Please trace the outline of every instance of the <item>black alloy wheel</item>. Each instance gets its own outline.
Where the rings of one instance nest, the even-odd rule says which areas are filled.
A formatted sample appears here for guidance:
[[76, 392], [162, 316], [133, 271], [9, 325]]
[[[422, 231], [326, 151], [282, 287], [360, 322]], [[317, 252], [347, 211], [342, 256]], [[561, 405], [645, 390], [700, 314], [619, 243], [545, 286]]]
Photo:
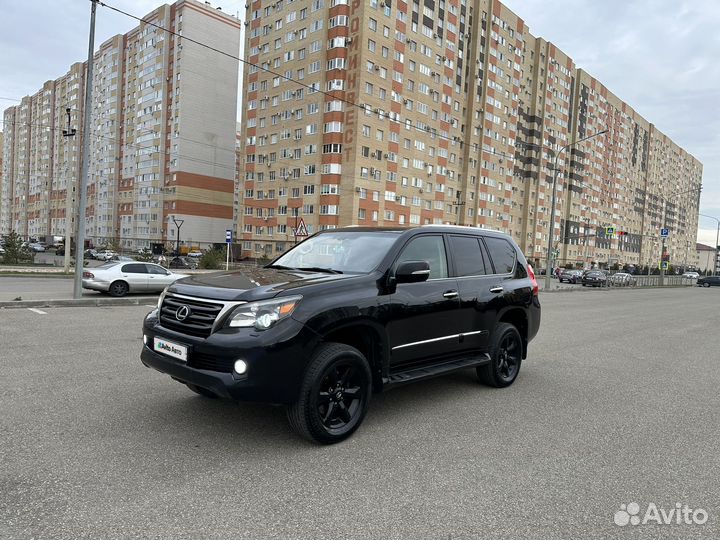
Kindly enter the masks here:
[[325, 444], [340, 442], [351, 435], [360, 425], [366, 413], [371, 393], [371, 375], [367, 361], [359, 350], [347, 345], [336, 343], [326, 343], [318, 347], [306, 370], [299, 398], [295, 403], [288, 407], [288, 418], [292, 428], [308, 440]]
[[362, 406], [364, 395], [361, 378], [359, 370], [350, 362], [339, 362], [332, 365], [325, 373], [318, 392], [317, 408], [323, 424], [328, 430], [341, 430], [346, 429], [357, 415]]
[[491, 362], [476, 369], [478, 377], [481, 383], [500, 388], [511, 385], [518, 376], [522, 361], [523, 347], [522, 339], [516, 327], [508, 323], [499, 323], [496, 328], [491, 339], [490, 350]]
[[111, 296], [116, 297], [122, 297], [126, 295], [129, 291], [129, 287], [127, 283], [123, 281], [118, 280], [111, 283], [110, 288], [109, 286], [108, 292]]

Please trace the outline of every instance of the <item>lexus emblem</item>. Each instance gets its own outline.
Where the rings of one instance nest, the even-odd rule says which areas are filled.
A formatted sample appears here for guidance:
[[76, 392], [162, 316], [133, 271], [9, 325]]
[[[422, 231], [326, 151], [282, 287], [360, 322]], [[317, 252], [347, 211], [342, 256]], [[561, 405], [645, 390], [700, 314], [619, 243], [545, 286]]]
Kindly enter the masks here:
[[183, 305], [177, 309], [175, 316], [178, 321], [182, 321], [186, 319], [190, 314], [190, 309], [187, 305]]

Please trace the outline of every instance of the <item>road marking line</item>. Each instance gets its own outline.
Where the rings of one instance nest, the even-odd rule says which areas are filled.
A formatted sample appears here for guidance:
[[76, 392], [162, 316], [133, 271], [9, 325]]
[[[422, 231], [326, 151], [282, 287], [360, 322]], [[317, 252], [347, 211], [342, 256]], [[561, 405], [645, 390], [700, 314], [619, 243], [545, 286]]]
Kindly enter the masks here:
[[157, 307], [156, 304], [146, 304], [145, 307], [149, 307], [153, 308]]
[[46, 315], [47, 313], [47, 312], [34, 308], [26, 308], [30, 311], [41, 315]]

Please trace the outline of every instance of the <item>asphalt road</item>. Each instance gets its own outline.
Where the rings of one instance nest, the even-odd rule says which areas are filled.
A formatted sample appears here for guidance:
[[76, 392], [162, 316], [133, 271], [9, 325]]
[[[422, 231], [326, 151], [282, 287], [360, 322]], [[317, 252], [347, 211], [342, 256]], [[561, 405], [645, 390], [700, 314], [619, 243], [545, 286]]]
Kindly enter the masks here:
[[[515, 385], [502, 391], [477, 385], [472, 370], [398, 389], [374, 398], [365, 423], [349, 441], [330, 447], [315, 446], [298, 439], [288, 428], [281, 408], [207, 400], [140, 364], [142, 306], [44, 309], [44, 314], [22, 309], [0, 311], [0, 363], [0, 538], [355, 538], [359, 539], [402, 538], [720, 538], [720, 455], [717, 448], [720, 419], [720, 335], [717, 330], [720, 289], [690, 289], [590, 290], [542, 295], [543, 323]], [[613, 515], [629, 502], [639, 503], [642, 515], [650, 502], [668, 511], [679, 503], [706, 510], [709, 517], [705, 525], [614, 525]]]

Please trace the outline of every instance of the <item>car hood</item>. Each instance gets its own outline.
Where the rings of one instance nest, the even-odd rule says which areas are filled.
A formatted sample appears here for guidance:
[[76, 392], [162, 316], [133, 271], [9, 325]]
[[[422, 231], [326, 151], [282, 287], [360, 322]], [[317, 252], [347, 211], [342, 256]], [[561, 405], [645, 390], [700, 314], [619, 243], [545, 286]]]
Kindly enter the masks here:
[[303, 287], [316, 284], [347, 279], [356, 274], [330, 274], [311, 271], [284, 270], [269, 268], [259, 267], [228, 272], [218, 272], [194, 275], [177, 281], [170, 286], [169, 292], [210, 299], [229, 301], [254, 301], [273, 297], [285, 291], [301, 292], [296, 290]]

